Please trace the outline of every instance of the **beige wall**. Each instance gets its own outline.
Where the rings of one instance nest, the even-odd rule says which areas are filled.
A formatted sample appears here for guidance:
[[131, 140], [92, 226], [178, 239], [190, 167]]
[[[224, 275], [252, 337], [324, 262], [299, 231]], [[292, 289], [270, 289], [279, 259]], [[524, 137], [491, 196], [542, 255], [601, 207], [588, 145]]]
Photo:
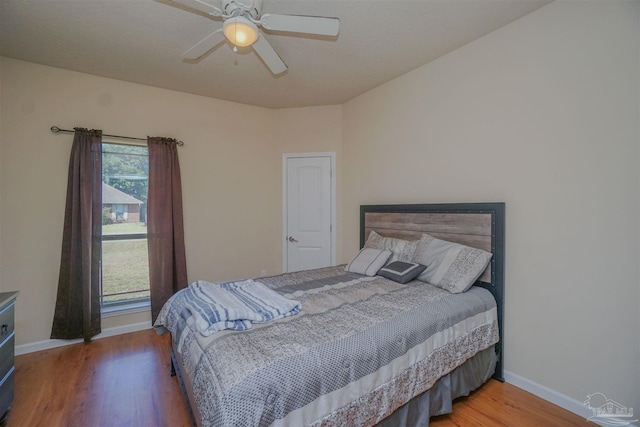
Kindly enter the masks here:
[[[289, 154], [323, 152], [334, 152], [336, 156], [336, 169], [335, 173], [336, 181], [336, 208], [337, 260], [341, 260], [342, 214], [342, 206], [340, 202], [342, 198], [342, 130], [342, 106], [323, 106], [292, 109], [286, 109], [274, 110], [274, 140], [280, 163], [284, 154]], [[279, 229], [282, 237], [282, 228]], [[282, 203], [282, 196], [279, 201]]]
[[358, 205], [365, 203], [506, 201], [506, 262], [505, 367], [509, 371], [582, 402], [591, 393], [600, 392], [628, 407], [640, 408], [639, 335], [639, 217], [639, 58], [640, 42], [638, 2], [587, 2], [558, 1], [442, 58], [356, 98], [343, 106], [343, 214], [345, 254], [356, 253], [358, 238]]
[[[282, 153], [330, 151], [341, 155], [341, 106], [271, 110], [149, 87], [2, 58], [0, 65], [1, 86], [0, 153], [1, 162], [0, 249], [4, 255], [0, 260], [0, 290], [20, 290], [16, 317], [17, 345], [48, 340], [55, 302], [66, 189], [66, 178], [72, 135], [54, 134], [48, 130], [53, 124], [68, 129], [78, 126], [101, 128], [106, 133], [138, 136], [151, 135], [176, 137], [186, 142], [179, 150], [182, 175], [186, 249], [189, 280], [225, 280], [259, 275], [263, 269], [270, 274], [281, 273], [282, 193]], [[112, 317], [103, 320], [103, 329], [148, 321], [151, 316], [146, 312], [133, 315]]]
[[[138, 136], [152, 135], [176, 137], [186, 142], [179, 150], [182, 175], [186, 247], [189, 279], [223, 280], [260, 274], [261, 269], [280, 271], [280, 235], [272, 224], [281, 222], [280, 187], [281, 162], [273, 143], [273, 114], [270, 110], [128, 83], [2, 58], [0, 64], [2, 92], [0, 116], [1, 189], [0, 290], [20, 290], [16, 314], [17, 345], [48, 339], [55, 301], [60, 253], [67, 171], [72, 135], [54, 134], [48, 130], [53, 124], [67, 129], [77, 126], [100, 128], [106, 133]], [[142, 314], [111, 318], [103, 320], [103, 328], [150, 320], [147, 312]]]

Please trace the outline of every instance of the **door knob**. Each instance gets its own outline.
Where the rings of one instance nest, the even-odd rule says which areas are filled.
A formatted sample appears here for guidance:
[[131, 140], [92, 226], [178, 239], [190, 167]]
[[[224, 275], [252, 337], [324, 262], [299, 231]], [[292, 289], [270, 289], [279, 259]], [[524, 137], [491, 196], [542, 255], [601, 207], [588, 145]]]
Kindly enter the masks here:
[[289, 242], [293, 242], [296, 243], [299, 241], [292, 236], [289, 236], [288, 239]]

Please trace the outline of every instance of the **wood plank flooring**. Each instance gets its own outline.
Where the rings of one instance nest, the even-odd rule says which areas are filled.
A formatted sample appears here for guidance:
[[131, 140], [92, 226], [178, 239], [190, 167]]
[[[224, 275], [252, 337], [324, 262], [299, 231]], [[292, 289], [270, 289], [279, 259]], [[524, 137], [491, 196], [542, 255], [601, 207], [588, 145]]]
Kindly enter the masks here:
[[[152, 329], [94, 341], [87, 345], [79, 344], [18, 356], [15, 362], [16, 370], [15, 397], [6, 427], [66, 426], [73, 427], [174, 427], [190, 425], [189, 416], [176, 377], [169, 377], [169, 348], [168, 335], [158, 337]], [[453, 414], [432, 418], [430, 427], [471, 426], [595, 426], [582, 418], [549, 403], [511, 385], [491, 380], [470, 396], [456, 401]]]

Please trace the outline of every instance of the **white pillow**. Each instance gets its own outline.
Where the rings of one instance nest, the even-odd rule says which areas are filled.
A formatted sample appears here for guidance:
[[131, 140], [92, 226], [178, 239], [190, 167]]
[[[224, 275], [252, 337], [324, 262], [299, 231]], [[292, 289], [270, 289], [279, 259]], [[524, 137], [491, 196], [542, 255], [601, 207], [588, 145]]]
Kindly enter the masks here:
[[418, 276], [418, 280], [440, 287], [453, 293], [459, 293], [467, 291], [485, 270], [492, 257], [491, 253], [483, 250], [435, 238], [427, 234], [423, 234], [419, 242], [412, 261], [427, 266], [426, 270]]
[[391, 251], [392, 255], [387, 262], [387, 265], [396, 261], [410, 262], [413, 257], [419, 242], [418, 240], [414, 241], [409, 241], [397, 238], [387, 237], [380, 236], [376, 231], [371, 231], [364, 246], [366, 248], [374, 248]]
[[385, 264], [388, 259], [391, 255], [391, 251], [371, 248], [363, 248], [353, 260], [345, 267], [345, 271], [350, 272], [367, 275], [368, 276], [374, 276]]

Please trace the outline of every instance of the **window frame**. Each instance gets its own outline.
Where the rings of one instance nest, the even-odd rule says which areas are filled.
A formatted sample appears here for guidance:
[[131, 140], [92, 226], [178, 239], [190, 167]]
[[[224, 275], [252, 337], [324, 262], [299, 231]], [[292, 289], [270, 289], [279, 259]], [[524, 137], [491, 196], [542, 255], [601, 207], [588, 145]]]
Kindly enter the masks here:
[[[147, 233], [113, 234], [104, 235], [101, 230], [100, 276], [100, 309], [102, 318], [107, 318], [117, 316], [149, 311], [151, 306], [150, 296], [134, 298], [111, 302], [104, 303], [103, 286], [103, 272], [102, 265], [103, 261], [102, 246], [102, 242], [106, 241], [129, 240], [147, 240]], [[147, 143], [129, 143], [118, 142], [102, 139], [103, 146], [101, 154], [101, 161], [104, 154], [104, 144], [113, 145], [141, 147], [148, 148]], [[144, 156], [140, 154], [128, 154], [126, 155], [139, 156]], [[108, 152], [105, 154], [118, 154]], [[112, 204], [112, 210], [116, 205]], [[102, 178], [104, 180], [104, 169]], [[148, 184], [148, 175], [147, 177], [147, 186]], [[148, 159], [148, 151], [146, 156]], [[148, 284], [149, 288], [150, 291], [150, 284]]]

